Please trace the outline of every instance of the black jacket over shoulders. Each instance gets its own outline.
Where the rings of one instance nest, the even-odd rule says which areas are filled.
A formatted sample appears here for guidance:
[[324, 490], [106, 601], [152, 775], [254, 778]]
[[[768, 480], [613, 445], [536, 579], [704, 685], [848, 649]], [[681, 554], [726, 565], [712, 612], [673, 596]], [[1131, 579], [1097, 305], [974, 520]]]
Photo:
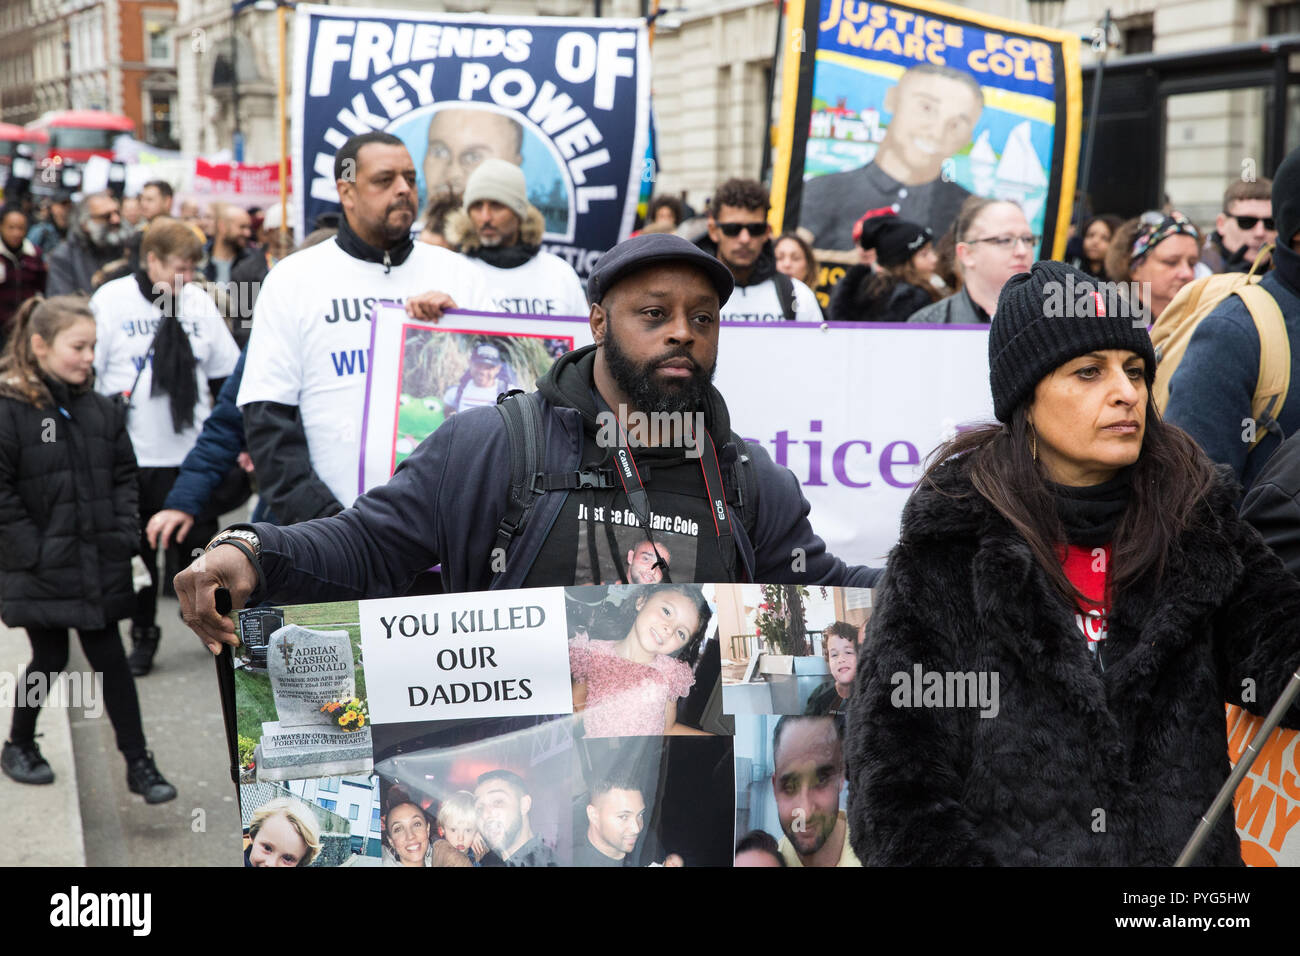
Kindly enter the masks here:
[[933, 303], [934, 299], [927, 290], [908, 282], [891, 277], [879, 285], [872, 282], [876, 275], [868, 266], [858, 264], [851, 267], [834, 287], [829, 304], [828, 314], [831, 321], [850, 321], [905, 322], [918, 310]]
[[1282, 443], [1268, 460], [1242, 501], [1241, 516], [1258, 530], [1266, 543], [1281, 559], [1292, 574], [1300, 578], [1300, 431]]
[[[865, 865], [1171, 865], [1228, 775], [1224, 702], [1266, 714], [1300, 661], [1300, 585], [1233, 507], [1240, 489], [1224, 467], [1168, 557], [1164, 580], [1157, 588], [1148, 573], [1112, 603], [1101, 670], [1087, 649], [1072, 608], [1053, 588], [1022, 537], [971, 486], [965, 463], [957, 459], [935, 472], [944, 494], [922, 483], [905, 506], [900, 537], [882, 578], [859, 666], [845, 743], [850, 782], [849, 819], [853, 849]], [[990, 672], [998, 676], [997, 716], [981, 717], [979, 707], [894, 706], [901, 674], [914, 675], [918, 665], [923, 672]], [[1196, 862], [1201, 865], [1241, 865], [1231, 808], [1222, 816]], [[1283, 724], [1295, 727], [1300, 708], [1292, 708]], [[1242, 701], [1243, 688], [1253, 688], [1253, 700]]]
[[136, 463], [122, 410], [108, 398], [89, 390], [53, 385], [54, 407], [38, 407], [16, 396], [14, 384], [0, 381], [0, 619], [11, 627], [66, 627], [99, 630], [131, 614], [134, 600], [130, 562], [138, 543]]

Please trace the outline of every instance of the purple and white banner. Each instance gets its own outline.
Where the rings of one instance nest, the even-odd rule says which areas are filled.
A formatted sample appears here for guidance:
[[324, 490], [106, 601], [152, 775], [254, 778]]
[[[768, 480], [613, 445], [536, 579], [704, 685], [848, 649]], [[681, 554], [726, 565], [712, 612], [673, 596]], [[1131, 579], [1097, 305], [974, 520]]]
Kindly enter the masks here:
[[[922, 473], [925, 457], [961, 424], [993, 419], [988, 379], [987, 327], [838, 323], [723, 323], [715, 383], [726, 400], [733, 430], [750, 442], [763, 445], [778, 464], [792, 469], [812, 505], [811, 522], [832, 552], [849, 562], [880, 564], [896, 540], [903, 505]], [[439, 324], [411, 320], [400, 306], [380, 306], [374, 318], [360, 481], [362, 490], [383, 482], [414, 447], [451, 415], [474, 405], [494, 403], [496, 394], [516, 387], [529, 392], [557, 355], [592, 342], [587, 319], [472, 313], [449, 314]]]

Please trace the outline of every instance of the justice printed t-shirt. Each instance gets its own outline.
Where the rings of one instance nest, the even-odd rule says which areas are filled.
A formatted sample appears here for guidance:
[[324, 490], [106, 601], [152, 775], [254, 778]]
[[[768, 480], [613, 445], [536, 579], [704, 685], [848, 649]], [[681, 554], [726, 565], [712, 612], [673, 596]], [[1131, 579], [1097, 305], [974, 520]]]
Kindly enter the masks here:
[[238, 361], [239, 349], [211, 298], [196, 284], [186, 284], [179, 299], [178, 320], [188, 338], [196, 362], [197, 394], [192, 425], [181, 432], [174, 431], [168, 395], [153, 395], [152, 360], [145, 360], [162, 319], [161, 310], [143, 296], [133, 274], [103, 284], [89, 301], [98, 329], [95, 355], [96, 391], [106, 395], [120, 394], [130, 390], [139, 370], [139, 379], [132, 394], [128, 430], [140, 468], [179, 467], [195, 443], [212, 407], [209, 380], [229, 377]]
[[[718, 582], [727, 580], [699, 458], [687, 458], [682, 448], [634, 448], [634, 459], [649, 498], [652, 544], [641, 527], [622, 488], [570, 491], [524, 583], [524, 587], [594, 584], [660, 583], [662, 573], [652, 567], [656, 556], [665, 562], [672, 582]], [[582, 462], [604, 462], [606, 450], [598, 447], [593, 434], [587, 431]]]
[[356, 259], [331, 240], [284, 258], [269, 272], [256, 301], [243, 378], [237, 400], [240, 407], [259, 401], [298, 406], [315, 473], [344, 507], [349, 507], [359, 495], [360, 442], [371, 331], [369, 317], [379, 300], [398, 301], [433, 290], [446, 292], [461, 309], [487, 310], [489, 297], [478, 273], [464, 268], [464, 258], [448, 250], [417, 242], [407, 259], [386, 274], [383, 264]]
[[1108, 626], [1107, 621], [1109, 608], [1106, 604], [1107, 582], [1111, 558], [1111, 547], [1107, 545], [1099, 548], [1087, 548], [1076, 546], [1065, 548], [1058, 547], [1057, 554], [1062, 564], [1062, 569], [1071, 583], [1088, 601], [1079, 600], [1075, 617], [1077, 626], [1087, 642], [1089, 652], [1096, 657], [1100, 643], [1106, 639]]
[[527, 262], [514, 268], [498, 268], [478, 258], [467, 256], [463, 257], [483, 279], [488, 288], [491, 305], [482, 310], [516, 314], [535, 314], [588, 317], [589, 307], [582, 283], [573, 268], [556, 255], [542, 251]]
[[[721, 309], [720, 316], [721, 321], [767, 322], [785, 321], [785, 317], [778, 297], [774, 279], [770, 278], [762, 282], [748, 287], [737, 286]], [[823, 322], [823, 315], [812, 290], [800, 280], [792, 278], [796, 322]]]

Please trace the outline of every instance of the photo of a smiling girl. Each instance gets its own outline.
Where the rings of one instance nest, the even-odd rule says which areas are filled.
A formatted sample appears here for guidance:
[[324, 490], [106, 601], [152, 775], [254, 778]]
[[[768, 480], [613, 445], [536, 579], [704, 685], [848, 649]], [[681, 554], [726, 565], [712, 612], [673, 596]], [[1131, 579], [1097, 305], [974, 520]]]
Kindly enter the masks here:
[[706, 639], [713, 614], [700, 586], [689, 584], [662, 584], [637, 587], [620, 605], [624, 613], [598, 616], [590, 632], [585, 627], [571, 629], [569, 648], [575, 714], [580, 714], [585, 738], [695, 734], [707, 736], [708, 732], [681, 720], [685, 711], [699, 711], [696, 707], [680, 708], [678, 702], [689, 695], [698, 678], [702, 684], [716, 685], [718, 666], [707, 666], [706, 654], [711, 654], [716, 665], [717, 641]]

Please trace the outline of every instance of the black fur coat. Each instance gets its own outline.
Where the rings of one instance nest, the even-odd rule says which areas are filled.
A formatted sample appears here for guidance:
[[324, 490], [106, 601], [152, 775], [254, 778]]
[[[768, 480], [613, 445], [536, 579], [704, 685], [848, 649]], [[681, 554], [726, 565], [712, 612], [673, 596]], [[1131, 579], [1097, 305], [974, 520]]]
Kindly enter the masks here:
[[[903, 513], [900, 541], [889, 557], [861, 657], [846, 738], [851, 844], [864, 865], [1171, 865], [1230, 771], [1226, 745], [1225, 700], [1265, 714], [1300, 663], [1300, 585], [1234, 510], [1237, 485], [1225, 468], [1170, 555], [1158, 589], [1149, 574], [1114, 600], [1101, 670], [1089, 653], [1070, 606], [1054, 590], [1022, 537], [970, 485], [964, 463], [957, 459], [936, 472], [938, 484], [957, 499], [919, 485]], [[991, 672], [999, 675], [997, 716], [980, 717], [978, 707], [903, 707], [898, 673], [913, 675], [916, 664], [924, 671]], [[1197, 860], [1200, 865], [1241, 865], [1231, 807], [1223, 814]], [[1283, 724], [1297, 727], [1300, 706], [1289, 712]]]

